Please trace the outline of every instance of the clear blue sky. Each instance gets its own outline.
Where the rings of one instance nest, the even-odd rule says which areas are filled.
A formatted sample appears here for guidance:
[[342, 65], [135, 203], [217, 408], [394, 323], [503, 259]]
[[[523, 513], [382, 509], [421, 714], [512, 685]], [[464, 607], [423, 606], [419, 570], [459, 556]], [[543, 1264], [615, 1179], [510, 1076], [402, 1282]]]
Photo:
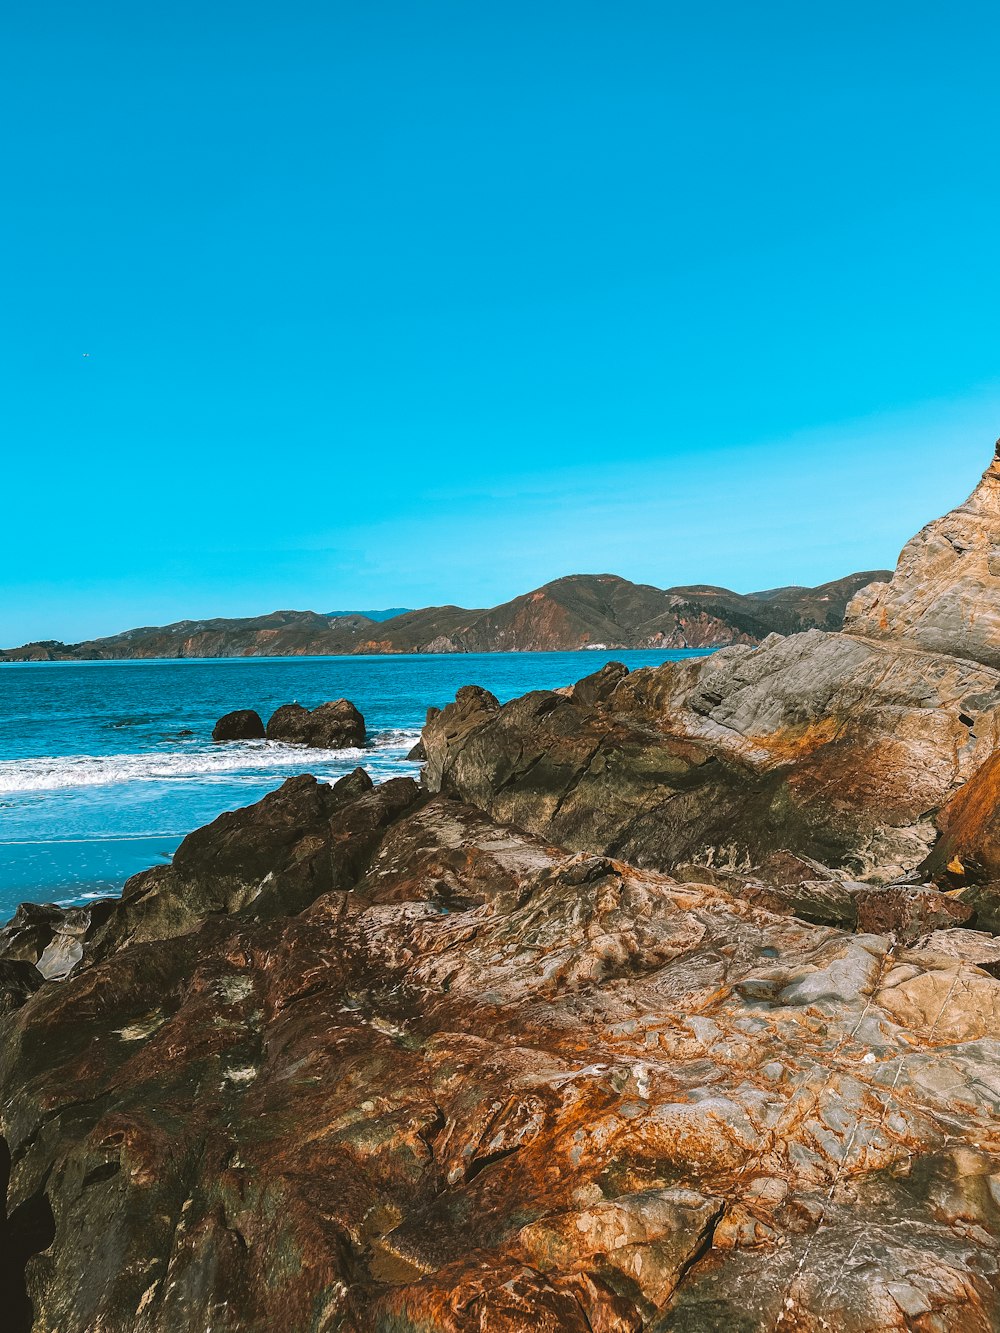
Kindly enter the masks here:
[[891, 563], [912, 530], [968, 493], [1000, 431], [998, 10], [990, 3], [589, 3], [585, 0], [321, 3], [59, 3], [7, 7], [3, 48], [3, 510], [0, 531], [0, 642], [78, 637], [189, 616], [447, 602], [488, 605], [567, 572], [609, 570], [652, 584], [711, 581], [747, 590]]

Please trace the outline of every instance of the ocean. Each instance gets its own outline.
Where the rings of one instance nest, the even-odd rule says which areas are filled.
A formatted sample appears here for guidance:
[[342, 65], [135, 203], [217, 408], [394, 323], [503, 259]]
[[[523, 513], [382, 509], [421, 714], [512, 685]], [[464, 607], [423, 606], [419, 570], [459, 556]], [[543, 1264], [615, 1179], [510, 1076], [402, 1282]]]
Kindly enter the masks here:
[[[636, 668], [702, 654], [695, 651], [596, 651], [533, 653], [0, 664], [0, 922], [8, 919], [21, 900], [73, 903], [118, 892], [130, 874], [170, 859], [182, 836], [225, 811], [253, 803], [294, 773], [308, 772], [332, 780], [361, 764], [376, 781], [419, 770], [405, 758], [417, 739], [429, 705], [446, 705], [461, 685], [475, 683], [492, 690], [502, 702], [531, 690], [568, 685], [612, 659]], [[308, 707], [339, 697], [350, 698], [367, 718], [368, 742], [363, 749], [314, 750], [263, 741], [214, 744], [210, 737], [219, 716], [235, 708], [255, 708], [265, 721], [279, 704], [296, 701]]]

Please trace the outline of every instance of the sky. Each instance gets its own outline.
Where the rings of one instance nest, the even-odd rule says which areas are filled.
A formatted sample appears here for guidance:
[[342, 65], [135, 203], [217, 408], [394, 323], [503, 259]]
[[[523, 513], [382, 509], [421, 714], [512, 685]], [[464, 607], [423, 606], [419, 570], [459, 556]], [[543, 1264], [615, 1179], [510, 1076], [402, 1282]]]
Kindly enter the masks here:
[[970, 492], [1000, 433], [997, 48], [1000, 12], [989, 3], [723, 3], [410, 0], [406, 3], [52, 2], [8, 7], [0, 59], [3, 284], [0, 341], [0, 644], [85, 637], [184, 618], [310, 608], [494, 604], [568, 572], [609, 572], [660, 586], [707, 581], [747, 591], [891, 565], [908, 536]]

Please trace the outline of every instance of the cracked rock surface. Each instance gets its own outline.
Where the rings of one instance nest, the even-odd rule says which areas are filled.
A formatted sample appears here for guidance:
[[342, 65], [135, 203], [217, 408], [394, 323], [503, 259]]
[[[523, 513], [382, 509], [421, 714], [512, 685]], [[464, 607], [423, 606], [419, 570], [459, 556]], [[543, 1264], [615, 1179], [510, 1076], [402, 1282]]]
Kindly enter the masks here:
[[[351, 872], [295, 914], [214, 910], [170, 938], [126, 943], [31, 993], [4, 1023], [0, 1052], [5, 1138], [13, 1161], [7, 1212], [45, 1202], [55, 1239], [26, 1260], [23, 1283], [37, 1329], [387, 1330], [907, 1328], [926, 1312], [932, 1328], [996, 1328], [1000, 1255], [1000, 984], [941, 931], [912, 946], [773, 914], [721, 888], [554, 846], [448, 798], [408, 790], [385, 823], [372, 819], [370, 791], [320, 812], [309, 784], [293, 778], [281, 800], [313, 810], [325, 848], [359, 840]], [[274, 834], [267, 877], [281, 878], [302, 847]], [[256, 841], [253, 875], [265, 870], [267, 847]], [[243, 822], [258, 832], [268, 819], [252, 807]]]
[[[653, 1333], [987, 1332], [1000, 1326], [1000, 670], [959, 633], [949, 652], [927, 638], [908, 592], [917, 546], [884, 593], [877, 632], [859, 609], [848, 634], [810, 632], [632, 674], [614, 663], [573, 686], [501, 703], [475, 685], [427, 716], [423, 785], [402, 778], [377, 786], [359, 769], [331, 787], [307, 775], [189, 835], [173, 860], [131, 879], [121, 898], [74, 910], [26, 905], [0, 933], [1, 1299], [11, 1333], [272, 1333]], [[964, 540], [972, 554], [985, 507], [977, 501]]]

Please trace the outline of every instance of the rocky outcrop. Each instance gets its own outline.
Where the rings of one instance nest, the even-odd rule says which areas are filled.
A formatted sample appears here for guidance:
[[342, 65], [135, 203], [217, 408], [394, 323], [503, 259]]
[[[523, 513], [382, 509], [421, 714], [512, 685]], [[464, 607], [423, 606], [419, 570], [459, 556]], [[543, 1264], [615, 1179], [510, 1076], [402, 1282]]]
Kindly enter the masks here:
[[437, 653], [572, 650], [602, 644], [610, 647], [655, 648], [715, 647], [724, 644], [758, 642], [772, 632], [788, 633], [812, 627], [840, 629], [848, 600], [861, 587], [888, 572], [869, 570], [813, 588], [791, 587], [744, 595], [710, 585], [658, 589], [609, 575], [577, 575], [561, 578], [494, 608], [473, 610], [454, 606], [432, 607], [374, 619], [363, 614], [280, 611], [259, 618], [180, 622], [164, 627], [131, 630], [111, 637], [70, 645], [50, 640], [0, 652], [0, 660], [57, 660], [398, 653]]
[[322, 704], [311, 711], [296, 703], [280, 706], [267, 722], [266, 737], [270, 740], [327, 749], [338, 749], [363, 746], [366, 738], [365, 719], [353, 703], [343, 698]]
[[845, 628], [849, 633], [910, 643], [928, 650], [978, 660], [1000, 669], [1000, 441], [993, 460], [969, 499], [961, 506], [924, 527], [904, 548], [890, 582], [873, 584], [859, 592], [848, 605]]
[[705, 658], [609, 677], [598, 698], [586, 682], [569, 693], [536, 692], [502, 706], [483, 691], [465, 690], [424, 729], [427, 785], [569, 847], [669, 870], [681, 862], [700, 861], [740, 868], [787, 847], [860, 878], [891, 880], [920, 866], [938, 835], [931, 813], [948, 801], [996, 745], [1000, 720], [1000, 673], [979, 663], [812, 630], [751, 648], [731, 648]]
[[0, 935], [0, 1166], [10, 1165], [0, 1243], [6, 1312], [16, 1330], [251, 1333], [281, 1327], [304, 1333], [668, 1333], [987, 1332], [1000, 1327], [1000, 793], [997, 772], [1000, 672], [990, 663], [920, 645], [904, 624], [897, 635], [807, 632], [631, 674], [614, 662], [564, 690], [535, 692], [506, 704], [476, 685], [427, 715], [423, 785], [402, 778], [376, 787], [360, 768], [331, 787], [306, 774], [187, 837], [172, 862], [129, 880], [122, 897], [77, 917], [58, 908], [23, 909]]
[[[853, 934], [770, 913], [713, 884], [688, 883], [611, 858], [568, 852], [452, 800], [396, 785], [391, 796], [355, 777], [338, 789], [295, 778], [276, 795], [191, 836], [169, 891], [179, 903], [186, 885], [258, 880], [259, 894], [194, 903], [184, 934], [135, 929], [134, 890], [117, 909], [122, 918], [65, 981], [34, 988], [0, 1026], [3, 1127], [11, 1158], [8, 1210], [32, 1208], [51, 1225], [17, 1260], [36, 1330], [219, 1329], [499, 1331], [836, 1328], [846, 1333], [912, 1327], [991, 1330], [1000, 1321], [995, 1070], [1000, 984], [938, 931], [911, 948], [887, 935]], [[300, 897], [262, 911], [263, 896], [287, 872], [304, 888]], [[319, 874], [333, 854], [349, 869]]]
[[262, 719], [255, 710], [244, 709], [230, 712], [225, 715], [216, 723], [212, 733], [212, 740], [219, 742], [241, 740], [264, 739], [265, 729]]

